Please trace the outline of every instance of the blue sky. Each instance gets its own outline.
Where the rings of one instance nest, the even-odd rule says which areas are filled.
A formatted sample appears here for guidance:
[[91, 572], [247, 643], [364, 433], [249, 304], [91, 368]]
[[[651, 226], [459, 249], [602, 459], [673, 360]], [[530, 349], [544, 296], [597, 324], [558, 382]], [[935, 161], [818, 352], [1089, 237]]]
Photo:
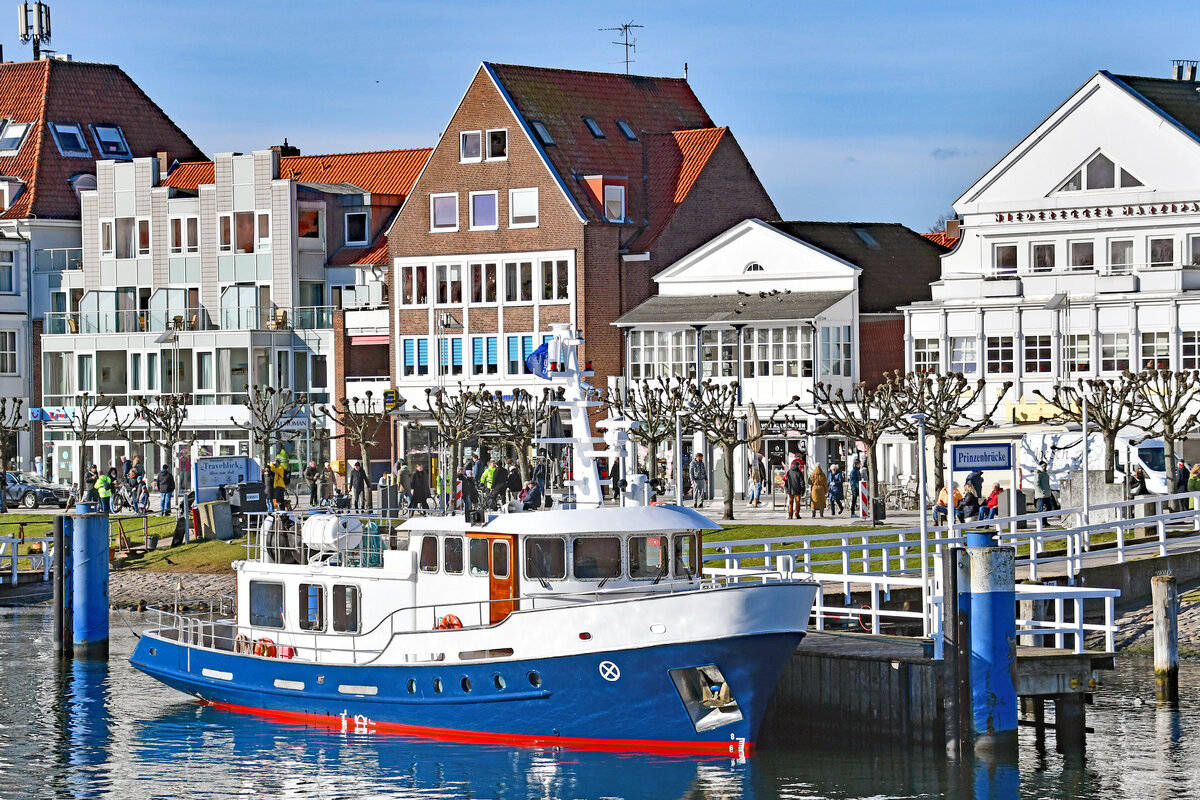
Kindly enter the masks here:
[[[614, 34], [596, 30], [634, 20], [641, 25], [633, 72], [680, 76], [686, 61], [693, 88], [718, 125], [730, 125], [785, 219], [898, 221], [924, 232], [964, 189], [1096, 70], [1167, 77], [1171, 58], [1200, 58], [1196, 4], [1054, 0], [948, 4], [943, 2], [712, 2], [615, 3], [534, 2], [419, 2], [276, 0], [249, 2], [174, 0], [51, 0], [54, 37], [49, 47], [82, 60], [118, 63], [187, 131], [205, 152], [250, 151], [288, 139], [308, 153], [433, 145], [481, 60], [596, 70], [624, 70]], [[15, 20], [0, 35], [8, 61], [31, 57], [17, 39]]]

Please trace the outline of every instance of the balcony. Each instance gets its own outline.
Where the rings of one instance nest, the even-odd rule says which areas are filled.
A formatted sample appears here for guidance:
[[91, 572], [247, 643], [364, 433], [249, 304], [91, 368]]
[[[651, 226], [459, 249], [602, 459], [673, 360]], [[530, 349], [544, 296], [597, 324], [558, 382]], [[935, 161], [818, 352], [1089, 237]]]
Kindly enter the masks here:
[[47, 248], [34, 250], [34, 272], [41, 273], [59, 272], [70, 270], [78, 270], [82, 268], [82, 248]]
[[333, 320], [333, 307], [317, 306], [266, 309], [255, 307], [224, 307], [211, 314], [206, 308], [189, 308], [185, 309], [58, 312], [46, 313], [45, 332], [51, 334], [157, 333], [169, 330], [198, 331], [251, 331], [331, 329]]
[[382, 410], [383, 406], [384, 393], [392, 388], [391, 376], [361, 376], [345, 377], [345, 395], [353, 407], [357, 400], [360, 408], [365, 408], [368, 401], [367, 393], [370, 392], [370, 407], [375, 409]]

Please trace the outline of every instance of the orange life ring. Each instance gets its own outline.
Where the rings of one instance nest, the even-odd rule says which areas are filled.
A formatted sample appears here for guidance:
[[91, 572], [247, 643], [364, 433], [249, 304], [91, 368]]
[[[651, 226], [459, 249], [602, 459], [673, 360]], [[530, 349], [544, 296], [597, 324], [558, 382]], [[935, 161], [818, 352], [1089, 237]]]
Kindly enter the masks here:
[[254, 648], [254, 654], [257, 656], [276, 657], [277, 653], [277, 649], [275, 643], [270, 638], [261, 638], [255, 641]]
[[450, 614], [446, 614], [438, 622], [435, 629], [439, 630], [454, 629], [461, 629], [463, 625], [460, 619], [456, 615]]

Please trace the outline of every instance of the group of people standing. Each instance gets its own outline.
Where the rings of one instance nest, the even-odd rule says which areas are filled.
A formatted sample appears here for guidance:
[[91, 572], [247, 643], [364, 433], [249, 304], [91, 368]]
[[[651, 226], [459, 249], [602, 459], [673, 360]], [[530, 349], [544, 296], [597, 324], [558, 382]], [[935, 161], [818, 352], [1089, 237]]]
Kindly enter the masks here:
[[806, 496], [812, 517], [825, 516], [825, 509], [829, 508], [831, 517], [847, 513], [846, 497], [849, 493], [849, 515], [854, 516], [858, 511], [859, 492], [858, 488], [864, 477], [856, 459], [852, 460], [848, 476], [837, 462], [830, 464], [828, 474], [817, 462], [809, 472], [803, 457], [793, 459], [784, 477], [784, 490], [788, 498], [788, 519], [800, 519]]

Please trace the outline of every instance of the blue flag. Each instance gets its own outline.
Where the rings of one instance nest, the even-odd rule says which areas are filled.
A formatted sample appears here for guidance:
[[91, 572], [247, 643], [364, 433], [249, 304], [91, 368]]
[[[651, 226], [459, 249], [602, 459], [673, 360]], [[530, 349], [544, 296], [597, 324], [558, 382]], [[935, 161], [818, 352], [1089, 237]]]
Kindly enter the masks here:
[[525, 362], [528, 370], [532, 373], [544, 379], [548, 379], [548, 372], [547, 368], [548, 356], [548, 344], [544, 343], [537, 348], [527, 357]]

